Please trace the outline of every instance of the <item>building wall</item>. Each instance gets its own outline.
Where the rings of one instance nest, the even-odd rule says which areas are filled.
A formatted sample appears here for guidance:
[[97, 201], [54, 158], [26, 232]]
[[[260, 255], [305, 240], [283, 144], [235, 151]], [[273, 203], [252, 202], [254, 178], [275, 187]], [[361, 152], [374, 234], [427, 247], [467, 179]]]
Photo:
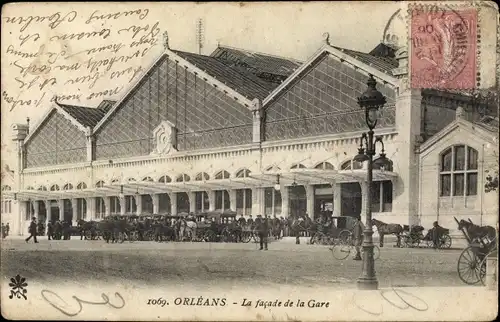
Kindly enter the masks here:
[[[342, 63], [330, 55], [325, 55], [302, 76], [293, 83], [277, 98], [266, 106], [264, 133], [264, 139], [272, 141], [277, 140], [315, 136], [324, 134], [328, 134], [352, 132], [366, 129], [364, 118], [364, 111], [357, 105], [357, 99], [366, 89], [367, 76]], [[395, 126], [395, 91], [386, 85], [379, 83], [377, 87], [387, 98], [387, 103], [380, 117], [378, 126], [382, 128]]]
[[174, 61], [164, 57], [152, 69], [129, 95], [111, 118], [96, 134], [96, 160], [104, 160], [148, 155], [153, 151], [155, 143], [153, 139], [153, 130], [163, 121], [167, 120], [174, 124], [177, 131], [177, 147], [180, 151], [236, 145], [250, 143], [252, 139], [252, 116], [251, 111], [178, 64]]
[[[484, 188], [486, 174], [484, 170], [490, 170], [498, 167], [493, 146], [487, 147], [487, 142], [476, 135], [466, 130], [460, 129], [456, 129], [434, 145], [429, 151], [421, 155], [421, 172], [419, 212], [421, 223], [424, 227], [431, 227], [434, 221], [438, 221], [440, 225], [455, 231], [456, 234], [457, 225], [453, 217], [456, 217], [458, 220], [470, 218], [475, 224], [496, 226], [495, 225], [498, 220], [498, 196], [496, 192], [485, 193]], [[452, 145], [464, 145], [474, 148], [478, 153], [478, 172], [477, 195], [471, 196], [452, 196], [440, 197], [440, 154]], [[498, 155], [498, 148], [496, 148], [496, 155]]]
[[86, 160], [86, 138], [84, 133], [63, 116], [54, 110], [48, 117], [38, 130], [25, 145], [26, 153], [26, 167], [29, 168], [62, 164], [82, 162]]

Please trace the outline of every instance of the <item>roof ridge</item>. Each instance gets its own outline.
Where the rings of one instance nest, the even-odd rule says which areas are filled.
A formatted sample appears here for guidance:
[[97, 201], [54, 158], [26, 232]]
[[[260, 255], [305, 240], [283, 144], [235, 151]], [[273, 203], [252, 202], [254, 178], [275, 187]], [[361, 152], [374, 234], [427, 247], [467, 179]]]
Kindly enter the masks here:
[[[212, 56], [208, 56], [200, 54], [188, 52], [177, 50], [173, 50], [171, 51], [184, 53], [192, 55], [201, 56], [213, 59], [213, 60], [218, 62], [226, 66], [246, 79], [262, 89], [263, 90], [267, 91], [269, 93], [272, 91], [267, 88], [262, 84], [258, 81], [262, 80], [250, 73], [243, 73], [239, 70], [235, 68], [233, 68], [222, 62], [218, 59], [217, 58]], [[238, 88], [233, 88], [234, 91], [238, 92]], [[189, 62], [195, 66], [198, 66], [193, 62]]]
[[220, 45], [215, 49], [224, 48], [242, 51], [249, 53], [276, 58], [280, 59], [287, 60], [300, 64], [304, 63], [301, 60], [289, 57], [265, 53], [256, 51], [252, 51], [247, 49], [229, 46], [224, 45]]

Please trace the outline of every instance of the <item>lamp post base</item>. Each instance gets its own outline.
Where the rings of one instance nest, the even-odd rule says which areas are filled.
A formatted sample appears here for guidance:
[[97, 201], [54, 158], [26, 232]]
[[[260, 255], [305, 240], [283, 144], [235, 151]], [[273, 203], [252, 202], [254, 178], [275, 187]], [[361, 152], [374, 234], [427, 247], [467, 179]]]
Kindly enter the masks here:
[[359, 277], [357, 281], [357, 288], [360, 290], [377, 290], [378, 288], [378, 281], [376, 278], [376, 277], [371, 278], [365, 277]]

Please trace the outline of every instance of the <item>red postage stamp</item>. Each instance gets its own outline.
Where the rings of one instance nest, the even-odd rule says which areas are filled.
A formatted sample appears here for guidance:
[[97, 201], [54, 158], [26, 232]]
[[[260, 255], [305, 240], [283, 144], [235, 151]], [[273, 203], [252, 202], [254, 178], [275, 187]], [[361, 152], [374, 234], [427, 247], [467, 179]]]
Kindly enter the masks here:
[[477, 13], [476, 9], [470, 9], [457, 11], [450, 8], [434, 8], [434, 10], [412, 10], [411, 18], [411, 88], [418, 88], [467, 89], [475, 88], [476, 81]]

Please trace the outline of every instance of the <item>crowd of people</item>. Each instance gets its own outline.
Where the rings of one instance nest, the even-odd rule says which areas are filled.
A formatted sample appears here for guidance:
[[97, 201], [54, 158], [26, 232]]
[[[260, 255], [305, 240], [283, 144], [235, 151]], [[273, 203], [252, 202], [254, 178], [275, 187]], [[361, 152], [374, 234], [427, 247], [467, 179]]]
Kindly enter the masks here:
[[6, 224], [2, 223], [1, 225], [1, 229], [2, 239], [4, 239], [9, 235], [10, 227], [9, 223]]

